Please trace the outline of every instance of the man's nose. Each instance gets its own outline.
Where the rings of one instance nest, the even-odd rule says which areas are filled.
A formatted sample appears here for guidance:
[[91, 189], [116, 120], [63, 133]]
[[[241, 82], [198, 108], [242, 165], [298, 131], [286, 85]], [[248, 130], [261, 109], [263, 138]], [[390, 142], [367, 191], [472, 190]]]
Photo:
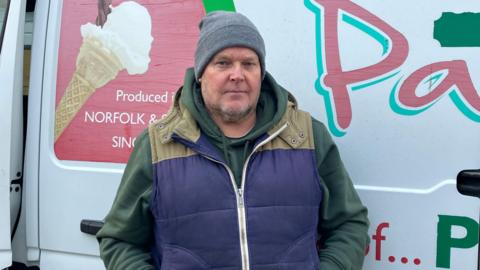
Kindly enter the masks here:
[[235, 81], [243, 81], [245, 77], [244, 76], [244, 71], [242, 65], [239, 63], [235, 63], [232, 67], [230, 75], [230, 80]]

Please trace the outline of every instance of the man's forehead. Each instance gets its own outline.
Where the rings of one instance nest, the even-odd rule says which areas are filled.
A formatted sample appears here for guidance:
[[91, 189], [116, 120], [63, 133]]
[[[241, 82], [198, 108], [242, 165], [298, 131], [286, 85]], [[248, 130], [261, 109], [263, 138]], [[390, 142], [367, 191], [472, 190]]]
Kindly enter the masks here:
[[214, 55], [213, 59], [237, 57], [258, 59], [258, 55], [257, 54], [254, 50], [244, 47], [230, 47], [222, 50], [216, 54]]

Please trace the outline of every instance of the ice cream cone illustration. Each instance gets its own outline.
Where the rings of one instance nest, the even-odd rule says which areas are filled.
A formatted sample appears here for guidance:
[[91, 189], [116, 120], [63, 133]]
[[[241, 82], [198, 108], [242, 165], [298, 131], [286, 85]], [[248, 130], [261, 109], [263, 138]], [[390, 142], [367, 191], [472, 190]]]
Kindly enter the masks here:
[[84, 40], [77, 58], [76, 69], [68, 86], [56, 109], [55, 118], [55, 142], [88, 99], [95, 90], [103, 86], [110, 81], [114, 79], [122, 68], [122, 65], [116, 56], [104, 50], [102, 44], [96, 38], [88, 38]]
[[78, 112], [94, 92], [115, 78], [121, 70], [126, 69], [129, 74], [141, 74], [146, 72], [150, 61], [149, 54], [153, 39], [151, 35], [151, 19], [147, 9], [133, 1], [127, 1], [112, 9], [103, 27], [88, 23], [81, 26], [83, 41], [77, 57], [75, 71], [56, 109], [55, 116], [55, 129], [54, 140], [56, 141], [69, 125]]

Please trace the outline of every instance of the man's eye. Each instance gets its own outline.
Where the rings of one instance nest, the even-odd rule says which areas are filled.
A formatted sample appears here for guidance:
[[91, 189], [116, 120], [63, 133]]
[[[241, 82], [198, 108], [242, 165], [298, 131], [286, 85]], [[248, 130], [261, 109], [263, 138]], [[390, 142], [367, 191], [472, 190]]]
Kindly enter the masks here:
[[245, 62], [244, 61], [243, 66], [248, 69], [253, 68], [257, 65], [256, 64], [255, 62]]
[[228, 62], [226, 61], [217, 61], [217, 65], [222, 66], [227, 66], [228, 64]]

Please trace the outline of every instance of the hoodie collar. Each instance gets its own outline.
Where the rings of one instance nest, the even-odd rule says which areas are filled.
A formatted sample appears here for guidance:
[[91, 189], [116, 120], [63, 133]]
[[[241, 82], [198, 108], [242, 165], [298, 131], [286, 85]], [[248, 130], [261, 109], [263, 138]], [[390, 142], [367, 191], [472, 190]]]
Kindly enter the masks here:
[[[174, 103], [166, 118], [162, 119], [157, 125], [157, 128], [161, 129], [161, 143], [166, 143], [170, 141], [173, 134], [176, 134], [184, 139], [192, 142], [196, 142], [200, 139], [201, 131], [195, 119], [192, 114], [181, 102], [181, 98], [184, 94], [184, 89], [180, 87], [175, 96]], [[284, 140], [290, 147], [297, 148], [301, 146], [306, 139], [306, 131], [301, 129], [296, 123], [297, 102], [293, 96], [288, 92], [288, 101], [286, 111], [278, 122], [270, 128], [267, 134], [271, 135], [281, 130], [280, 134], [278, 136]]]
[[288, 96], [288, 92], [275, 82], [273, 78], [268, 72], [262, 82], [259, 100], [256, 108], [257, 118], [256, 123], [252, 130], [245, 136], [241, 138], [226, 138], [218, 127], [214, 122], [208, 113], [201, 96], [200, 86], [195, 79], [193, 69], [187, 69], [185, 76], [183, 88], [182, 88], [179, 102], [184, 108], [190, 112], [190, 116], [194, 118], [202, 132], [210, 139], [217, 142], [225, 142], [225, 138], [231, 145], [241, 144], [253, 140], [266, 133], [281, 120], [285, 113], [287, 105]]

